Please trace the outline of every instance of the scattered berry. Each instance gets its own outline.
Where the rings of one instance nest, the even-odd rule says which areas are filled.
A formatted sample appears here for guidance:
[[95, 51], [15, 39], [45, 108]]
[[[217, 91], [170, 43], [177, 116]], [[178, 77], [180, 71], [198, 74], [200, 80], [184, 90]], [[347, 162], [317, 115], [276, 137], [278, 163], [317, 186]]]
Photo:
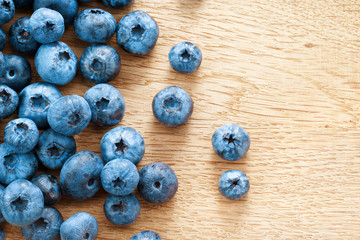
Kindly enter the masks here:
[[5, 85], [0, 85], [0, 119], [4, 119], [11, 116], [14, 113], [18, 106], [19, 102], [19, 98], [17, 94], [14, 90], [9, 87]]
[[112, 223], [116, 225], [128, 225], [134, 222], [137, 218], [140, 213], [141, 207], [140, 203], [136, 196], [132, 193], [125, 196], [121, 196], [109, 195], [106, 199], [104, 206], [104, 210], [106, 218]]
[[244, 195], [246, 195], [249, 190], [250, 187], [248, 178], [247, 178], [246, 174], [239, 170], [231, 170], [224, 172], [221, 176], [219, 182], [219, 189], [222, 194], [226, 197], [232, 200], [237, 200], [241, 199]]
[[62, 240], [93, 240], [96, 238], [98, 231], [98, 224], [96, 220], [93, 216], [88, 213], [82, 212], [80, 212], [75, 214], [68, 219], [61, 225], [60, 230], [60, 235]]
[[8, 86], [17, 92], [20, 91], [31, 82], [31, 67], [28, 61], [24, 58], [20, 56], [14, 55], [6, 55], [5, 58], [5, 67], [1, 77], [0, 75], [0, 84], [3, 84]]
[[17, 20], [12, 24], [10, 29], [9, 32], [9, 36], [10, 44], [14, 50], [18, 51], [19, 53], [28, 54], [35, 54], [41, 44], [35, 40], [31, 31], [29, 17], [22, 17]]
[[173, 47], [170, 51], [168, 57], [172, 68], [179, 72], [184, 73], [192, 73], [196, 71], [199, 67], [201, 63], [202, 59], [202, 54], [200, 50], [197, 46], [190, 42], [181, 42]]
[[34, 11], [40, 8], [49, 8], [58, 12], [63, 16], [66, 27], [67, 26], [73, 22], [75, 18], [78, 11], [78, 4], [77, 0], [35, 0], [33, 5]]
[[151, 231], [143, 231], [133, 236], [130, 240], [162, 240], [160, 236], [155, 232]]
[[62, 194], [60, 185], [56, 177], [52, 175], [42, 174], [33, 178], [31, 181], [34, 184], [42, 191], [44, 198], [44, 204], [47, 205], [52, 205], [58, 202], [61, 198]]
[[0, 0], [0, 25], [2, 25], [11, 21], [13, 18], [15, 14], [15, 6], [13, 0]]

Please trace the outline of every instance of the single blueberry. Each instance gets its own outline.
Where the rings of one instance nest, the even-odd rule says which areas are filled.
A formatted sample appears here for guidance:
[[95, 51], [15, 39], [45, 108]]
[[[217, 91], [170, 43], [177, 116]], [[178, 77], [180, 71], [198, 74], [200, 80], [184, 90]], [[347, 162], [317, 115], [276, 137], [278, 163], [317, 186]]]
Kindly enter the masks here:
[[145, 152], [145, 145], [143, 137], [134, 129], [130, 127], [117, 127], [107, 132], [103, 137], [100, 144], [101, 152], [103, 158], [106, 163], [112, 160], [117, 158], [122, 159], [126, 159], [132, 162], [136, 165], [140, 162]]
[[41, 45], [37, 52], [35, 56], [35, 66], [37, 71], [39, 75], [44, 81], [57, 85], [64, 85], [72, 81], [76, 74], [78, 66], [78, 60], [76, 56], [69, 46], [63, 42], [57, 41], [57, 42], [46, 44]]
[[31, 84], [24, 88], [21, 92], [19, 96], [20, 101], [19, 102], [19, 109], [18, 113], [19, 117], [24, 118], [28, 118], [34, 121], [39, 129], [45, 129], [49, 127], [47, 119], [48, 111], [50, 105], [58, 99], [62, 97], [61, 92], [53, 85], [48, 83], [39, 82]]
[[54, 10], [47, 8], [39, 8], [31, 16], [29, 21], [32, 34], [35, 40], [43, 44], [51, 43], [56, 41], [60, 39], [63, 34], [65, 29], [63, 16], [58, 12]]
[[99, 126], [105, 127], [109, 127], [117, 125], [122, 119], [124, 115], [125, 107], [125, 103], [123, 98], [120, 92], [114, 87], [108, 84], [97, 84], [86, 92], [84, 96], [85, 99], [88, 103], [91, 109], [91, 114], [92, 116], [91, 121]]
[[16, 110], [19, 103], [19, 97], [15, 91], [9, 87], [5, 85], [0, 85], [0, 119], [4, 119], [11, 116], [15, 111]]
[[133, 236], [130, 240], [162, 240], [160, 236], [156, 232], [150, 231], [143, 231]]
[[113, 15], [108, 12], [101, 9], [95, 8], [90, 9], [86, 9], [80, 12], [76, 17], [74, 23], [74, 30], [78, 38], [85, 41], [92, 43], [103, 43], [107, 41], [114, 35], [116, 28], [116, 21]]
[[250, 188], [249, 180], [248, 179], [246, 175], [246, 174], [239, 170], [231, 170], [224, 172], [221, 176], [219, 180], [219, 189], [222, 194], [226, 197], [232, 200], [238, 200], [242, 198], [242, 197], [246, 195]]
[[32, 120], [25, 118], [19, 118], [11, 121], [6, 125], [4, 133], [4, 139], [7, 144], [17, 153], [25, 153], [31, 151], [36, 145], [38, 141], [39, 137], [39, 133], [38, 129], [36, 125]]
[[39, 187], [42, 192], [44, 197], [44, 201], [45, 205], [52, 205], [58, 202], [61, 198], [62, 194], [60, 185], [56, 177], [52, 175], [44, 174], [42, 174], [35, 177], [31, 180], [32, 183]]
[[7, 185], [14, 181], [18, 179], [29, 179], [35, 175], [37, 171], [38, 167], [38, 162], [36, 157], [33, 152], [30, 152], [22, 154], [16, 153], [12, 153], [12, 149], [5, 143], [0, 145], [0, 183]]
[[63, 16], [66, 27], [67, 26], [73, 22], [75, 18], [78, 11], [78, 4], [77, 0], [35, 0], [33, 5], [34, 11], [40, 8], [49, 8], [58, 12]]
[[6, 44], [6, 34], [4, 30], [3, 30], [1, 26], [0, 27], [0, 51], [2, 51]]
[[45, 207], [40, 218], [33, 223], [29, 225], [21, 227], [21, 231], [24, 238], [30, 240], [57, 240], [60, 235], [60, 227], [63, 222], [63, 218], [60, 212], [56, 208], [52, 207], [45, 206]]
[[118, 26], [116, 32], [116, 36], [118, 44], [126, 51], [131, 53], [136, 54], [144, 55], [150, 52], [154, 47], [157, 41], [159, 33], [159, 29], [157, 23], [152, 19], [150, 15], [142, 11], [135, 11], [130, 13], [125, 16], [119, 21]]
[[120, 72], [121, 64], [121, 60], [119, 55], [115, 49], [107, 45], [103, 44], [93, 44], [85, 49], [81, 57], [80, 62], [80, 70], [83, 76], [87, 79], [94, 83], [106, 83], [115, 79]]
[[17, 226], [23, 226], [31, 224], [40, 218], [44, 209], [44, 202], [43, 195], [40, 189], [36, 186], [30, 182], [24, 179], [18, 179], [7, 186], [3, 194], [2, 199], [2, 204], [1, 211], [6, 221], [11, 224]]
[[100, 177], [101, 171], [104, 165], [102, 159], [96, 154], [92, 152], [88, 151], [79, 152], [68, 159], [63, 166], [60, 173], [60, 182], [63, 192], [77, 200], [84, 200], [90, 198], [99, 190], [101, 186], [101, 182]]
[[104, 189], [109, 193], [113, 195], [120, 196], [124, 196], [129, 194], [133, 192], [136, 188], [138, 184], [139, 180], [139, 174], [136, 167], [132, 162], [125, 159], [114, 159], [106, 164], [102, 170], [101, 175], [101, 182]]
[[6, 55], [5, 58], [5, 67], [3, 72], [1, 76], [0, 77], [0, 84], [2, 84], [6, 85], [10, 87], [17, 92], [20, 91], [31, 82], [31, 67], [28, 61], [24, 58], [20, 56], [14, 55]]
[[35, 151], [40, 162], [46, 167], [50, 169], [60, 169], [68, 158], [75, 154], [76, 150], [76, 142], [72, 136], [66, 136], [56, 132], [50, 128], [44, 131], [40, 135], [39, 140], [37, 146], [35, 147]]
[[9, 38], [12, 48], [20, 53], [29, 54], [35, 54], [41, 44], [35, 40], [31, 31], [29, 17], [24, 17], [20, 18], [12, 24], [10, 29], [9, 32]]
[[246, 131], [238, 125], [231, 123], [224, 125], [215, 131], [212, 137], [212, 144], [215, 151], [221, 158], [231, 161], [235, 161], [241, 159], [247, 152], [249, 148], [250, 144], [250, 138]]
[[[5, 188], [4, 186], [0, 184], [0, 203], [1, 205], [1, 201], [3, 193], [5, 189]], [[0, 210], [0, 223], [5, 221], [5, 220]], [[0, 235], [2, 234], [1, 233], [2, 229], [0, 227]], [[2, 240], [1, 235], [0, 237], [0, 240]], [[1, 145], [0, 147], [1, 149]]]
[[13, 18], [15, 14], [15, 5], [13, 1], [14, 0], [0, 0], [0, 25], [2, 25], [11, 21]]
[[80, 212], [75, 214], [68, 219], [61, 225], [60, 230], [60, 235], [62, 240], [93, 240], [96, 238], [98, 231], [98, 224], [96, 219], [91, 215], [87, 213], [83, 212]]
[[179, 72], [184, 73], [192, 73], [196, 71], [199, 67], [201, 63], [202, 59], [202, 54], [200, 50], [197, 46], [190, 42], [181, 42], [173, 47], [170, 51], [168, 56], [169, 58], [170, 63], [173, 69]]
[[5, 234], [2, 228], [0, 228], [0, 240], [5, 240]]
[[89, 123], [91, 119], [91, 110], [86, 100], [82, 97], [75, 95], [69, 95], [61, 98], [52, 103], [48, 111], [48, 122], [50, 126], [53, 130], [66, 136], [72, 136], [77, 134], [84, 130]]
[[16, 10], [17, 9], [20, 8], [24, 8], [32, 5], [34, 1], [35, 0], [13, 0], [15, 5]]
[[132, 3], [134, 1], [132, 0], [102, 0], [105, 5], [109, 7], [117, 8], [121, 8], [126, 6]]
[[156, 118], [162, 123], [166, 125], [171, 127], [175, 127], [184, 124], [188, 120], [191, 115], [193, 111], [193, 102], [191, 97], [185, 90], [181, 88], [176, 86], [171, 86], [173, 87], [168, 87], [159, 92], [154, 98], [152, 104], [153, 113]]
[[121, 196], [109, 195], [106, 199], [104, 205], [104, 210], [106, 218], [112, 223], [116, 225], [128, 225], [134, 222], [137, 218], [140, 213], [141, 207], [140, 203], [136, 196], [132, 193], [125, 196]]
[[154, 162], [147, 165], [140, 170], [140, 180], [138, 185], [138, 189], [141, 197], [145, 200], [152, 203], [162, 203], [167, 202], [172, 199], [176, 192], [178, 188], [178, 181], [175, 173], [170, 166], [164, 163], [160, 162]]

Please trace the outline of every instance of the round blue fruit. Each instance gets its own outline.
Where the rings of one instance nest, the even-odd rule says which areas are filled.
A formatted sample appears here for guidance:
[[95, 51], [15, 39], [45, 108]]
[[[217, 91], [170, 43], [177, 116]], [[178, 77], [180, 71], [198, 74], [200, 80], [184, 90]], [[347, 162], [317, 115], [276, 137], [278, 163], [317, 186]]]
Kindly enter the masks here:
[[98, 225], [97, 221], [93, 216], [89, 214], [84, 212], [80, 212], [75, 214], [68, 219], [61, 225], [60, 229], [60, 233], [61, 239], [66, 240], [95, 240], [98, 233]]
[[0, 85], [0, 119], [4, 119], [11, 116], [14, 113], [18, 106], [19, 102], [19, 97], [15, 91], [9, 87], [5, 85]]
[[33, 5], [34, 11], [40, 8], [49, 8], [58, 12], [63, 16], [66, 27], [67, 26], [73, 22], [75, 17], [78, 12], [78, 4], [77, 0], [35, 0]]
[[126, 6], [133, 2], [133, 0], [102, 0], [105, 5], [109, 7], [116, 8], [121, 8]]
[[248, 179], [246, 175], [246, 174], [239, 170], [231, 170], [224, 172], [221, 176], [219, 180], [219, 189], [222, 194], [226, 197], [232, 200], [238, 200], [242, 198], [242, 197], [246, 195], [250, 188], [249, 180]]
[[150, 231], [143, 231], [133, 236], [130, 240], [162, 240], [160, 236], [156, 232]]
[[41, 44], [35, 40], [35, 39], [31, 30], [30, 24], [29, 17], [22, 17], [17, 20], [12, 24], [10, 29], [9, 32], [9, 36], [10, 44], [14, 50], [18, 51], [19, 53], [28, 54], [35, 54]]
[[3, 30], [1, 26], [0, 27], [0, 51], [2, 51], [6, 44], [6, 34], [4, 30]]
[[140, 203], [136, 196], [132, 193], [125, 196], [121, 196], [109, 195], [106, 199], [104, 206], [104, 210], [106, 218], [112, 223], [116, 225], [128, 225], [134, 222], [137, 218], [140, 213], [141, 207]]
[[20, 91], [31, 82], [31, 67], [28, 61], [24, 58], [20, 56], [14, 55], [6, 55], [5, 58], [5, 66], [1, 76], [0, 77], [0, 84], [2, 84], [6, 85], [10, 87], [14, 90], [18, 92]]
[[0, 0], [0, 25], [2, 25], [11, 21], [13, 18], [15, 14], [15, 5], [13, 1], [14, 0]]
[[45, 205], [52, 205], [58, 202], [61, 198], [62, 194], [60, 185], [56, 177], [52, 175], [45, 174], [41, 174], [37, 176], [33, 178], [32, 178], [31, 182], [37, 186], [42, 192], [44, 197], [44, 201]]
[[169, 61], [173, 69], [179, 72], [184, 73], [192, 73], [196, 71], [199, 67], [201, 63], [202, 59], [202, 54], [200, 50], [197, 46], [190, 42], [181, 42], [173, 47], [170, 51], [168, 57], [169, 57]]

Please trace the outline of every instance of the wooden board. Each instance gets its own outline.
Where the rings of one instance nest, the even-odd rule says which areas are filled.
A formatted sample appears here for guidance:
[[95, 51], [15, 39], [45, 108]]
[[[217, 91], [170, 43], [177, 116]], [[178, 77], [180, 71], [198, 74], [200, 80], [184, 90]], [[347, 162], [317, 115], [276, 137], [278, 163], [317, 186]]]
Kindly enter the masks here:
[[[360, 1], [356, 0], [255, 0], [251, 1], [205, 0], [162, 0], [155, 1], [135, 0], [134, 4], [122, 10], [104, 8], [100, 2], [83, 3], [80, 8], [101, 7], [113, 13], [118, 21], [128, 12], [141, 9], [149, 13], [159, 23], [160, 35], [156, 48], [146, 57], [133, 56], [121, 50], [113, 37], [109, 43], [119, 51], [123, 63], [120, 75], [111, 83], [119, 89], [126, 101], [126, 114], [120, 125], [135, 127], [143, 136], [146, 143], [146, 153], [138, 168], [155, 161], [167, 162], [176, 171], [179, 181], [179, 189], [174, 199], [168, 203], [159, 205], [147, 203], [141, 199], [142, 211], [135, 223], [126, 227], [114, 226], [104, 218], [102, 206], [107, 195], [102, 189], [93, 199], [78, 202], [66, 197], [56, 206], [66, 219], [78, 211], [86, 211], [94, 215], [99, 223], [99, 239], [126, 239], [143, 230], [152, 230], [158, 232], [164, 240], [192, 239], [360, 239], [360, 100], [360, 43], [359, 39]], [[159, 90], [171, 85], [177, 85], [187, 90], [194, 99], [194, 113], [186, 125], [176, 128], [169, 128], [162, 125], [153, 117], [151, 107], [152, 98]], [[211, 135], [223, 123], [234, 122], [244, 127], [251, 136], [252, 143], [246, 158], [236, 162], [228, 162], [217, 157], [212, 148]], [[170, 68], [167, 55], [172, 46], [183, 40], [192, 41], [201, 48], [204, 58], [201, 68], [195, 74], [185, 75], [177, 73]], [[248, 175], [251, 185], [250, 193], [240, 201], [230, 201], [220, 195], [217, 184], [221, 173], [231, 169], [240, 169]], [[91, 125], [76, 137], [78, 151], [91, 150], [100, 154], [99, 143], [102, 135], [109, 130]], [[65, 94], [82, 94], [93, 85], [78, 74], [75, 81], [59, 89]], [[73, 31], [73, 27], [69, 27], [61, 40], [70, 45], [78, 57], [89, 44], [77, 39]], [[21, 229], [2, 223], [9, 239], [19, 239]], [[41, 81], [34, 68], [33, 56], [26, 56], [33, 68], [33, 82]], [[15, 18], [32, 14], [29, 10], [17, 11]], [[4, 54], [16, 54], [7, 43]], [[2, 26], [8, 31], [10, 23]], [[3, 130], [7, 120], [0, 124]]]

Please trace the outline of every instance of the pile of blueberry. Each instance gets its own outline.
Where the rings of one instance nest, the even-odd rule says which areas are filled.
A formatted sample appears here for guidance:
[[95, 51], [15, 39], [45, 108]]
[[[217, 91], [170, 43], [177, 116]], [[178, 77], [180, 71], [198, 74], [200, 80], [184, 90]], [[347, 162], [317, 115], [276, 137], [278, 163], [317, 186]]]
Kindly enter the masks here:
[[[35, 65], [37, 72], [43, 81], [31, 84], [31, 66], [25, 58], [15, 55], [4, 56], [0, 51], [0, 119], [8, 118], [17, 110], [19, 118], [10, 121], [6, 126], [4, 132], [4, 143], [0, 145], [0, 184], [0, 220], [21, 227], [23, 237], [27, 239], [73, 239], [95, 239], [98, 231], [98, 223], [92, 215], [84, 212], [76, 213], [64, 222], [60, 212], [51, 206], [60, 200], [63, 192], [76, 200], [84, 200], [92, 197], [102, 186], [109, 194], [104, 203], [105, 216], [112, 223], [118, 225], [128, 225], [135, 221], [141, 210], [140, 202], [133, 193], [136, 188], [144, 200], [153, 203], [164, 203], [172, 199], [178, 189], [178, 181], [175, 172], [167, 164], [160, 162], [149, 163], [138, 172], [136, 166], [144, 156], [145, 146], [143, 137], [133, 128], [120, 126], [110, 130], [102, 137], [100, 145], [102, 158], [92, 151], [76, 152], [76, 143], [73, 136], [83, 131], [91, 122], [101, 127], [114, 127], [123, 119], [125, 108], [125, 102], [120, 92], [108, 83], [116, 78], [120, 71], [121, 65], [120, 56], [114, 48], [105, 44], [114, 34], [120, 47], [132, 54], [145, 55], [153, 49], [158, 39], [159, 29], [153, 18], [143, 11], [135, 11], [126, 15], [117, 23], [115, 18], [108, 12], [101, 9], [86, 9], [78, 13], [78, 0], [0, 0], [0, 25], [7, 23], [14, 17], [15, 8], [23, 8], [33, 5], [34, 11], [30, 17], [23, 17], [13, 23], [9, 32], [9, 38], [12, 48], [23, 54], [35, 54]], [[153, 114], [163, 124], [174, 127], [184, 124], [192, 114], [193, 104], [191, 96], [180, 87], [172, 86], [164, 89], [155, 96], [152, 103]], [[235, 124], [226, 124], [213, 133], [212, 144], [219, 157], [232, 161], [242, 158], [249, 148], [250, 140], [245, 130]], [[183, 73], [191, 73], [197, 70], [201, 64], [202, 56], [200, 49], [190, 42], [181, 42], [173, 47], [169, 54], [170, 65], [176, 70]], [[230, 199], [241, 199], [249, 190], [249, 181], [243, 172], [236, 170], [224, 172], [219, 181], [219, 191]], [[84, 97], [76, 95], [63, 96], [55, 85], [65, 85], [73, 80], [79, 68], [85, 78], [96, 84], [85, 93]], [[76, 55], [66, 43], [59, 41], [67, 26], [73, 22], [77, 38], [94, 44], [85, 49], [79, 61]], [[130, 238], [134, 240], [150, 240], [161, 239], [157, 233], [150, 231], [144, 231]], [[44, 174], [35, 176], [38, 169], [38, 160], [47, 169], [60, 170], [59, 181], [55, 176]], [[120, 8], [130, 4], [133, 0], [102, 0], [106, 6]], [[6, 35], [0, 26], [0, 50], [4, 48], [6, 41]], [[0, 239], [4, 239], [4, 232], [0, 230]], [[89, 2], [89, 0], [79, 0], [79, 2]]]

